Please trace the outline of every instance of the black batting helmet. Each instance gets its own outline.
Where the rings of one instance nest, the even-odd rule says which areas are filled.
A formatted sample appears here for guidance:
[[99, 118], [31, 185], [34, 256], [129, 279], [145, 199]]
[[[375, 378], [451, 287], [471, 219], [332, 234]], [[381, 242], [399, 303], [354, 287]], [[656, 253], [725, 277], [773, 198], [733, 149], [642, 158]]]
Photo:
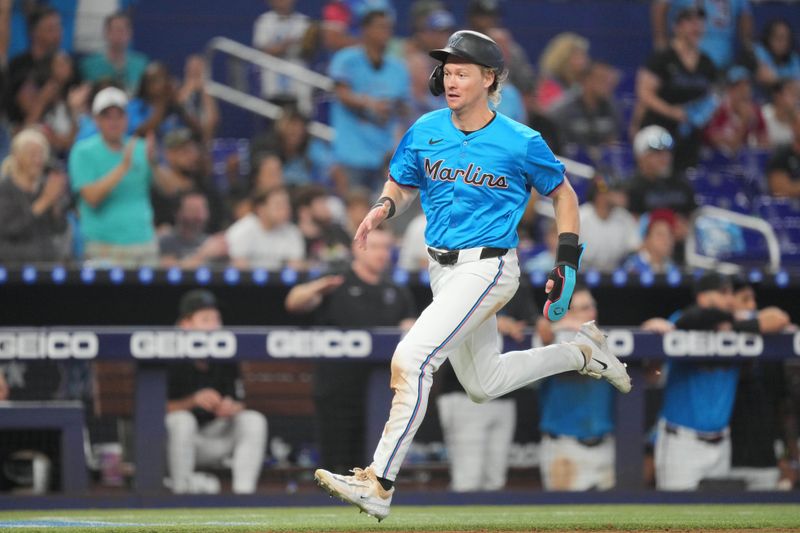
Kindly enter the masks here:
[[450, 54], [495, 70], [498, 75], [505, 67], [502, 52], [496, 42], [489, 37], [481, 33], [469, 30], [462, 30], [454, 33], [448, 38], [447, 47], [430, 51], [429, 55], [435, 59], [439, 60], [442, 64], [436, 67], [429, 78], [429, 89], [434, 96], [438, 96], [444, 92], [443, 73], [443, 66]]

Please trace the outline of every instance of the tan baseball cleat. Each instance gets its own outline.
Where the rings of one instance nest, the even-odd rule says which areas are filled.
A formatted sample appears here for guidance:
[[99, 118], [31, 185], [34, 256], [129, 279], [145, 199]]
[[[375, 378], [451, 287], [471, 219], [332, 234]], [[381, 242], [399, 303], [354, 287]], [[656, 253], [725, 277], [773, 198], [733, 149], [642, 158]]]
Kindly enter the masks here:
[[604, 378], [622, 393], [628, 393], [631, 389], [631, 379], [627, 372], [626, 367], [610, 350], [605, 337], [593, 321], [583, 323], [573, 342], [580, 346], [586, 346], [590, 348], [589, 353], [582, 349], [586, 364], [577, 372], [597, 379]]
[[315, 481], [331, 495], [337, 497], [343, 501], [357, 506], [362, 511], [375, 518], [380, 522], [389, 515], [394, 488], [387, 490], [383, 489], [372, 468], [369, 467], [365, 469], [357, 468], [352, 469], [353, 475], [347, 476], [335, 474], [323, 469], [315, 470]]

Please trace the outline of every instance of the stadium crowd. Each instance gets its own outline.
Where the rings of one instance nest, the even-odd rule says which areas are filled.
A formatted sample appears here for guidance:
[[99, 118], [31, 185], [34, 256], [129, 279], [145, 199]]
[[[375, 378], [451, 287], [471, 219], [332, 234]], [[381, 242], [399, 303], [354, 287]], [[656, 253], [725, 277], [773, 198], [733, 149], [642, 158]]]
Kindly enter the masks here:
[[[0, 160], [0, 265], [51, 263], [94, 266], [213, 267], [348, 271], [348, 278], [326, 278], [286, 305], [291, 312], [307, 312], [323, 304], [341, 283], [371, 285], [393, 264], [410, 271], [427, 268], [424, 218], [417, 209], [384, 232], [389, 252], [374, 264], [352, 252], [351, 239], [387, 177], [387, 164], [402, 131], [423, 114], [446, 104], [428, 91], [428, 76], [435, 64], [427, 51], [443, 46], [456, 27], [456, 16], [439, 0], [416, 0], [401, 14], [390, 0], [330, 0], [319, 13], [305, 13], [295, 0], [267, 0], [267, 11], [255, 20], [250, 44], [263, 52], [329, 76], [334, 82], [328, 119], [335, 135], [330, 143], [311, 134], [315, 96], [306, 85], [271, 71], [259, 72], [258, 96], [281, 106], [284, 113], [247, 141], [248, 150], [214, 163], [221, 109], [205, 88], [208, 66], [201, 56], [189, 56], [180, 75], [134, 48], [132, 2], [120, 2], [103, 16], [67, 15], [48, 3], [0, 0]], [[724, 260], [738, 255], [761, 267], [741, 229], [726, 222], [692, 227], [692, 216], [701, 205], [713, 205], [760, 217], [780, 205], [800, 220], [794, 201], [800, 197], [800, 57], [792, 26], [778, 19], [756, 29], [748, 0], [652, 0], [653, 53], [643, 59], [628, 93], [619, 89], [623, 73], [614, 65], [593, 55], [590, 41], [566, 28], [540, 51], [526, 50], [505, 26], [499, 0], [471, 0], [462, 4], [468, 27], [491, 36], [500, 45], [510, 70], [497, 110], [539, 131], [556, 154], [590, 166], [592, 174], [572, 179], [581, 199], [582, 270], [666, 273], [686, 267], [684, 242], [696, 230], [706, 252]], [[674, 367], [665, 384], [665, 407], [653, 442], [655, 482], [662, 489], [695, 489], [703, 478], [729, 472], [731, 411], [737, 391], [760, 395], [766, 370], [753, 365], [740, 371], [712, 369], [729, 402], [717, 412], [689, 419], [669, 402], [704, 384], [701, 367]], [[603, 384], [553, 379], [542, 387], [543, 484], [554, 491], [613, 487], [612, 391]], [[790, 318], [776, 309], [757, 310], [754, 301], [739, 306], [734, 296], [751, 288], [711, 274], [695, 287], [696, 303], [673, 320], [644, 323], [649, 330], [739, 328], [743, 331], [778, 332], [793, 327]], [[521, 263], [527, 271], [550, 271], [556, 239], [553, 220], [537, 211], [535, 196], [519, 225]], [[542, 339], [562, 337], [597, 315], [591, 292], [583, 287], [573, 305], [574, 319], [549, 330], [533, 310], [500, 324], [502, 333], [513, 336], [526, 327], [537, 327]], [[184, 383], [171, 401], [168, 425], [188, 439], [199, 430], [188, 411], [209, 402]], [[487, 466], [498, 475], [486, 481], [455, 479], [457, 490], [493, 490], [504, 486], [506, 463]], [[787, 446], [781, 471], [766, 486], [797, 482], [797, 443]], [[577, 409], [571, 425], [562, 398], [570, 393], [596, 399], [602, 413]], [[688, 466], [666, 453], [687, 438], [698, 460], [719, 444], [706, 463]], [[234, 411], [257, 419], [256, 441], [264, 448], [266, 422], [237, 403]], [[411, 35], [399, 36], [393, 31], [397, 17], [411, 18]], [[462, 397], [449, 397], [439, 404], [445, 423]], [[21, 44], [13, 23], [24, 16], [27, 41]], [[178, 492], [207, 491], [177, 480], [173, 488]], [[487, 416], [510, 417], [501, 400]], [[251, 478], [236, 484], [237, 492], [256, 490]], [[400, 312], [384, 321], [393, 326], [409, 316]], [[171, 447], [171, 461], [193, 463]], [[217, 404], [234, 393], [209, 393]], [[763, 399], [766, 410], [786, 398]], [[0, 400], [9, 394], [0, 372]], [[578, 417], [595, 418], [590, 430]], [[452, 446], [460, 437], [445, 434]], [[459, 452], [471, 463], [470, 450]]]

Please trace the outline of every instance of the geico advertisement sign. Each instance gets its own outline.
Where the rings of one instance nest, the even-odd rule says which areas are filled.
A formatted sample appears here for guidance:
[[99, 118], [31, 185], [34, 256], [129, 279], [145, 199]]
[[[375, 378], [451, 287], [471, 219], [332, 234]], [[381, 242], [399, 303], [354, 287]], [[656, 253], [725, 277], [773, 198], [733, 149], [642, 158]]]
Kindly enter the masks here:
[[756, 357], [761, 355], [763, 351], [763, 340], [761, 336], [747, 333], [739, 333], [730, 331], [718, 332], [692, 331], [672, 331], [663, 336], [663, 349], [665, 354], [669, 356], [742, 356]]
[[137, 331], [132, 334], [130, 340], [130, 352], [136, 359], [209, 358], [216, 358], [225, 359], [234, 357], [237, 350], [237, 341], [235, 335], [228, 331], [221, 330], [217, 331]]
[[272, 332], [267, 335], [266, 348], [269, 355], [276, 358], [328, 357], [335, 358], [347, 357], [352, 358], [366, 358], [372, 353], [372, 337], [368, 331], [360, 330], [307, 330], [294, 331], [288, 330]]
[[65, 359], [69, 358], [86, 359], [92, 359], [97, 356], [99, 343], [97, 335], [92, 332], [33, 331], [29, 332], [0, 332], [0, 359]]

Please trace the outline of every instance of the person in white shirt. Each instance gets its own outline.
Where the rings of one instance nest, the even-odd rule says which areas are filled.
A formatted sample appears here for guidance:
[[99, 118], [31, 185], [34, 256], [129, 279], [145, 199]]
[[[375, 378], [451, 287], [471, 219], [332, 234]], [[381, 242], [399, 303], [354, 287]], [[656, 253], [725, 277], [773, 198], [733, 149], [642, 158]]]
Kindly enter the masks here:
[[424, 213], [419, 213], [408, 225], [404, 233], [398, 259], [398, 266], [404, 270], [415, 271], [423, 269], [427, 269], [429, 256], [427, 250], [427, 246], [425, 242], [425, 232], [427, 221]]
[[[253, 32], [253, 47], [271, 55], [302, 66], [306, 66], [302, 52], [302, 42], [310, 26], [309, 17], [294, 10], [296, 0], [268, 0], [269, 11], [259, 16], [254, 23]], [[290, 78], [265, 69], [262, 74], [262, 95], [268, 99], [293, 95], [297, 96], [298, 103], [303, 111], [308, 112], [303, 103], [304, 99], [308, 98], [310, 104], [310, 88], [293, 82]]]
[[794, 111], [800, 108], [800, 81], [786, 79], [776, 82], [770, 89], [771, 100], [762, 106], [762, 115], [766, 125], [769, 144], [772, 148], [793, 143], [792, 118]]
[[629, 254], [637, 249], [641, 243], [638, 225], [633, 216], [624, 208], [613, 204], [612, 195], [608, 185], [602, 177], [596, 176], [587, 192], [588, 201], [580, 206], [579, 211], [582, 227], [583, 241], [586, 245], [582, 258], [582, 267], [593, 268], [603, 272], [610, 272], [618, 268]]
[[288, 193], [284, 187], [274, 187], [258, 193], [253, 199], [253, 211], [232, 225], [225, 234], [230, 257], [234, 266], [241, 269], [260, 268], [276, 270], [286, 266], [294, 268], [304, 268], [305, 244], [301, 231], [291, 222], [291, 208]]

